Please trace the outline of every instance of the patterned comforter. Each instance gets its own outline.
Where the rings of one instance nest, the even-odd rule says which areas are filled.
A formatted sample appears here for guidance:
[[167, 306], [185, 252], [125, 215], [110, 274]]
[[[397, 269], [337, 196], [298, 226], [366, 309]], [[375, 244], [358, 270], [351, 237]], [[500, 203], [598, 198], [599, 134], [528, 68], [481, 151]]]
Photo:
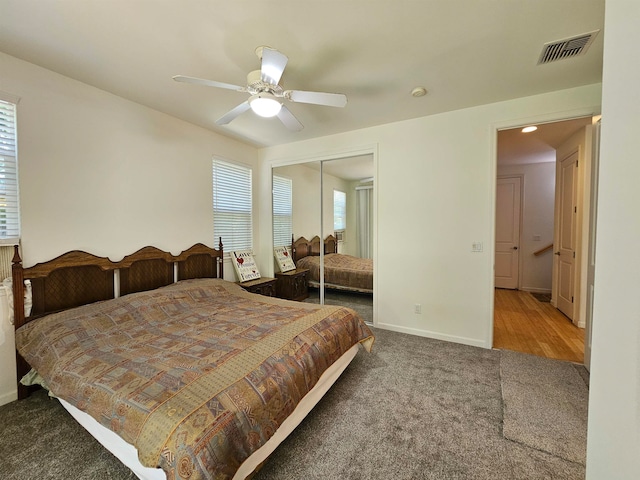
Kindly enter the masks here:
[[267, 441], [329, 366], [351, 347], [360, 341], [369, 350], [374, 340], [371, 332], [353, 310], [285, 301], [247, 293], [235, 284], [216, 279], [185, 281], [156, 290], [134, 294], [46, 316], [26, 324], [16, 332], [17, 350], [46, 381], [52, 393], [84, 411], [138, 449], [140, 462], [146, 466], [164, 468], [168, 478], [211, 479], [231, 478], [242, 462]]
[[[349, 255], [341, 254], [324, 254], [324, 279], [326, 284], [362, 291], [367, 291], [371, 292], [373, 289], [373, 259], [360, 258]], [[297, 268], [305, 268], [310, 270], [309, 275], [310, 280], [314, 282], [319, 282], [320, 274], [320, 256], [307, 256], [297, 261]]]

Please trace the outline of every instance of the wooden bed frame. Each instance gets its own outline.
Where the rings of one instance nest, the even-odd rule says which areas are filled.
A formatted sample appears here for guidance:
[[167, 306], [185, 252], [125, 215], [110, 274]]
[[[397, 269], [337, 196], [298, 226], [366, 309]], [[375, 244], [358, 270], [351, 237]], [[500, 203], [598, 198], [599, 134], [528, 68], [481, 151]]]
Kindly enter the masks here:
[[[321, 241], [318, 236], [314, 236], [310, 241], [303, 237], [301, 237], [294, 241], [292, 236], [292, 253], [294, 262], [297, 262], [298, 260], [307, 256], [320, 256], [320, 247]], [[337, 241], [333, 235], [328, 235], [324, 241], [324, 254], [337, 253]]]
[[[223, 278], [223, 246], [220, 238], [219, 249], [214, 249], [199, 243], [177, 255], [152, 247], [145, 247], [117, 262], [77, 250], [66, 253], [50, 261], [23, 268], [17, 245], [15, 248], [12, 269], [15, 325], [16, 329], [41, 316], [95, 302], [110, 300], [126, 294], [150, 290], [182, 280], [200, 278]], [[355, 344], [324, 372], [318, 382], [302, 400], [291, 415], [285, 419], [271, 438], [239, 466], [234, 478], [250, 479], [282, 441], [292, 432], [334, 383], [358, 352], [359, 345]], [[138, 462], [134, 446], [132, 456], [109, 441], [102, 444], [138, 476], [143, 466]], [[33, 387], [24, 387], [19, 381], [32, 368], [16, 351], [18, 383], [18, 399], [26, 398]], [[79, 415], [83, 413], [72, 405], [64, 406], [76, 420], [96, 438], [103, 435], [100, 430], [109, 430], [95, 422], [81, 421]], [[33, 308], [28, 318], [24, 314], [24, 283], [27, 279], [31, 282]]]
[[[292, 239], [292, 256], [295, 263], [302, 258], [309, 256], [320, 256], [321, 242], [319, 236], [314, 236], [311, 240], [301, 237], [296, 240]], [[325, 283], [326, 289], [365, 294], [372, 295], [372, 290], [368, 289], [364, 289], [329, 283]], [[332, 235], [328, 235], [324, 241], [324, 254], [337, 253], [337, 239]], [[319, 287], [318, 282], [309, 279], [309, 285], [313, 287]]]
[[[199, 243], [177, 255], [149, 246], [143, 248], [117, 262], [82, 251], [77, 250], [68, 252], [52, 260], [24, 268], [19, 253], [19, 247], [15, 245], [12, 269], [14, 308], [14, 324], [17, 329], [28, 322], [44, 315], [99, 301], [111, 299], [127, 294], [150, 290], [171, 284], [179, 280], [202, 278], [223, 278], [223, 244], [220, 238], [218, 250]], [[20, 385], [20, 379], [31, 369], [28, 364], [16, 351], [18, 388], [18, 399], [27, 398], [31, 387]], [[30, 280], [32, 288], [32, 305], [31, 316], [24, 318], [24, 280]]]

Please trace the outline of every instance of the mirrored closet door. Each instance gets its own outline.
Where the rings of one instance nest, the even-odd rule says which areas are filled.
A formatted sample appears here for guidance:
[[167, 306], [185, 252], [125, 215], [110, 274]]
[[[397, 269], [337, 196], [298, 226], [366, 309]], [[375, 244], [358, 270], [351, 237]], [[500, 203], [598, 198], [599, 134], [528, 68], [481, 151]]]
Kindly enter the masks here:
[[373, 323], [373, 210], [374, 171], [372, 154], [362, 156], [322, 161], [323, 197], [323, 228], [325, 244], [324, 269], [325, 304], [347, 306], [359, 312], [366, 322]]
[[[274, 222], [274, 247], [282, 247], [290, 231], [293, 236], [292, 254], [298, 271], [308, 270], [309, 296], [305, 301], [327, 304], [348, 306], [358, 311], [367, 322], [371, 323], [373, 318], [373, 212], [374, 172], [372, 155], [360, 156], [285, 166], [273, 168]], [[275, 269], [279, 271], [277, 263]]]
[[[287, 255], [291, 256], [297, 266], [298, 260], [310, 254], [309, 248], [311, 240], [318, 235], [321, 229], [321, 162], [311, 162], [272, 168], [273, 196], [273, 232], [274, 251], [288, 246]], [[308, 297], [305, 301], [317, 303], [321, 303], [320, 274], [319, 264], [314, 270], [304, 273], [303, 281], [310, 284], [308, 291]], [[276, 259], [274, 269], [281, 286], [286, 283], [293, 285], [301, 280], [290, 277], [296, 273], [289, 273], [285, 279]], [[289, 298], [295, 295], [280, 292], [279, 296]], [[297, 247], [293, 246], [295, 240]]]

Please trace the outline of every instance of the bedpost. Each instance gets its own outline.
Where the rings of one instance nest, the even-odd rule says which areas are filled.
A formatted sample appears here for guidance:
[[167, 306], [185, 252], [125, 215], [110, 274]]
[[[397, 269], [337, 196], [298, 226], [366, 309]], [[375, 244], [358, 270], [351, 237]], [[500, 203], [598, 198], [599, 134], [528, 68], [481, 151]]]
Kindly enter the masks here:
[[291, 250], [292, 260], [294, 260], [295, 262], [296, 256], [296, 251], [294, 237], [293, 233], [292, 232], [291, 243]]
[[223, 245], [222, 240], [220, 235], [219, 240], [219, 249], [220, 255], [218, 258], [219, 272], [219, 276], [218, 278], [224, 279], [224, 273], [223, 268], [224, 262]]
[[15, 330], [25, 323], [24, 312], [24, 275], [21, 258], [19, 254], [19, 245], [14, 245], [14, 255], [12, 261], [12, 280], [14, 319]]
[[[12, 261], [12, 277], [14, 328], [17, 329], [25, 323], [24, 308], [24, 275], [21, 257], [19, 254], [19, 245], [14, 245], [14, 255]], [[19, 400], [27, 398], [29, 394], [28, 388], [20, 383], [20, 379], [31, 369], [28, 364], [16, 350], [17, 395]]]

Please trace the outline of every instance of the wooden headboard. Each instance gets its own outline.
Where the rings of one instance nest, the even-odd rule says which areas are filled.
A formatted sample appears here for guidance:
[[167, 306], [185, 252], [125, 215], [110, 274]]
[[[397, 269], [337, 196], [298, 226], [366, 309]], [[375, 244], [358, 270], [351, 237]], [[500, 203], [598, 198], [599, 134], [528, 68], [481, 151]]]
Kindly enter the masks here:
[[[294, 241], [292, 240], [292, 253], [294, 262], [297, 262], [298, 260], [307, 256], [320, 256], [320, 247], [321, 241], [318, 236], [314, 236], [311, 240], [307, 240], [303, 236]], [[337, 241], [333, 235], [328, 235], [324, 241], [324, 254], [337, 253]]]
[[[117, 262], [79, 250], [68, 252], [52, 260], [24, 268], [16, 244], [13, 260], [12, 271], [14, 306], [14, 324], [16, 329], [40, 316], [132, 293], [149, 290], [171, 284], [178, 280], [198, 278], [223, 278], [223, 246], [221, 238], [217, 250], [200, 243], [195, 245], [177, 255], [149, 246], [143, 248]], [[24, 280], [31, 281], [33, 307], [29, 318], [24, 315]], [[17, 354], [18, 380], [30, 370], [28, 364]], [[19, 384], [18, 397], [23, 398], [28, 395], [27, 388]], [[120, 282], [116, 285], [116, 271]]]

